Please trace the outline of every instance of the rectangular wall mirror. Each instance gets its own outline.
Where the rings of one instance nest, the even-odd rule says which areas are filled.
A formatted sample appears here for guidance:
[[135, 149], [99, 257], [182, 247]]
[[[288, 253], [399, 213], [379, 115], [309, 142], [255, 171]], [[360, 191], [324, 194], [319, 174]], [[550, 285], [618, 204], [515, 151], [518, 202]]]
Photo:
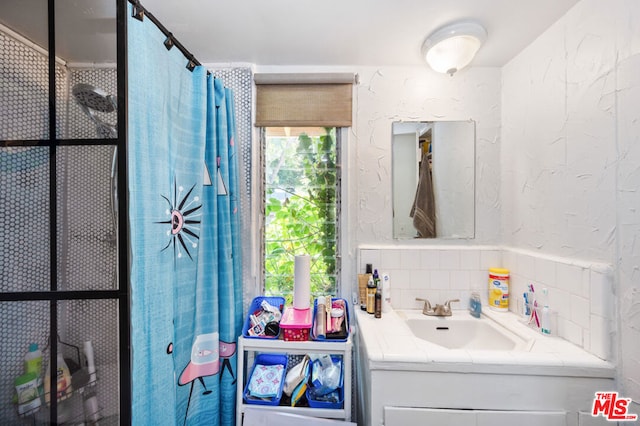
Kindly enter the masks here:
[[394, 122], [392, 126], [393, 233], [394, 239], [440, 238], [447, 239], [469, 239], [475, 237], [475, 121]]

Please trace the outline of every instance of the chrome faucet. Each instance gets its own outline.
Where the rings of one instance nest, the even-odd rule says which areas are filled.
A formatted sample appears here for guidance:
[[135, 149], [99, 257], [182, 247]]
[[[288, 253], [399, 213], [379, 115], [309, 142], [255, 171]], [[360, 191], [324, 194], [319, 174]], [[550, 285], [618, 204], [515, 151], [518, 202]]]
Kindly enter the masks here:
[[450, 304], [453, 302], [459, 302], [459, 299], [454, 299], [445, 301], [444, 305], [436, 304], [433, 308], [428, 300], [420, 298], [416, 298], [417, 301], [424, 301], [423, 312], [424, 315], [433, 316], [451, 316], [452, 312]]

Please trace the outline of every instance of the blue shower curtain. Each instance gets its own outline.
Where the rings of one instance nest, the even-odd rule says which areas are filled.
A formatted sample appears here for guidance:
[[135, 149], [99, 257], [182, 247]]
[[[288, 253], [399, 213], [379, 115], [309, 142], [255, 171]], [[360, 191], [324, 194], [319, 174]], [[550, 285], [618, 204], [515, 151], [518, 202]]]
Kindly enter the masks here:
[[242, 312], [241, 253], [239, 244], [238, 172], [232, 92], [200, 66], [189, 72], [184, 55], [176, 48], [167, 51], [164, 45], [165, 37], [149, 19], [139, 21], [128, 14], [128, 152], [131, 285], [132, 385], [132, 424], [179, 425], [230, 425], [235, 423], [236, 343], [241, 330]]

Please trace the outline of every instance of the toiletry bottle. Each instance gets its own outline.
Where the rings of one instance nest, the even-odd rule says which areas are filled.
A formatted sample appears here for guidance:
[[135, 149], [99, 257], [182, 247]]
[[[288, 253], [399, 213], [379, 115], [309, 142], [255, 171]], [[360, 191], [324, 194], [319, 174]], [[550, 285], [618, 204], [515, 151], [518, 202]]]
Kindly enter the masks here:
[[367, 285], [367, 293], [366, 312], [374, 315], [375, 309], [375, 299], [376, 287], [374, 283], [374, 280], [372, 276], [370, 276]]
[[388, 273], [384, 272], [382, 275], [382, 313], [386, 313], [392, 310], [391, 301], [390, 278]]
[[540, 322], [540, 328], [542, 333], [547, 335], [551, 334], [550, 315], [548, 301], [548, 292], [547, 288], [543, 288], [544, 305], [542, 311]]
[[382, 290], [380, 285], [376, 290], [375, 294], [374, 309], [374, 314], [375, 318], [381, 318], [382, 310]]
[[317, 299], [316, 314], [316, 326], [315, 333], [317, 338], [325, 339], [326, 335], [326, 312], [325, 297], [320, 295]]
[[361, 306], [361, 310], [366, 311], [367, 301], [367, 288], [368, 280], [372, 277], [372, 273], [373, 269], [371, 263], [366, 264], [365, 274], [359, 275], [359, 290]]
[[374, 284], [376, 287], [376, 288], [380, 287], [381, 283], [380, 284], [380, 279], [377, 268], [376, 270], [375, 268], [373, 275], [373, 278]]

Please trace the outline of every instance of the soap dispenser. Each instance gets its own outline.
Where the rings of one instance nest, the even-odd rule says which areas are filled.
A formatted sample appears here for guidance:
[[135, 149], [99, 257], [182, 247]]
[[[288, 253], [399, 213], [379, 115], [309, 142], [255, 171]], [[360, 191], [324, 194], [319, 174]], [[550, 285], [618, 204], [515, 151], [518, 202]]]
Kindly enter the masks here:
[[476, 292], [472, 292], [474, 293], [471, 293], [469, 305], [469, 310], [471, 315], [476, 318], [480, 318], [482, 307], [481, 300], [479, 294]]

